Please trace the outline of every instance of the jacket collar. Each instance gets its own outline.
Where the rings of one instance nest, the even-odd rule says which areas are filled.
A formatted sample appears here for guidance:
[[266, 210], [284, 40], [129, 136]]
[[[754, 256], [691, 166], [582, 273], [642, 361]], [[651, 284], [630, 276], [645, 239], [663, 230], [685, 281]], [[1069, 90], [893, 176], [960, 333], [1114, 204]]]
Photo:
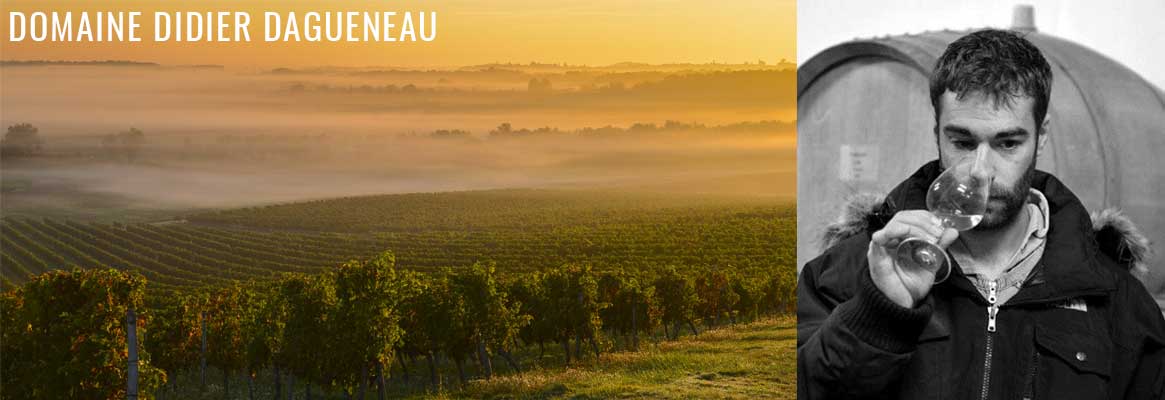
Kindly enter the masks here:
[[[1060, 300], [1079, 296], [1098, 295], [1115, 290], [1115, 283], [1111, 275], [1103, 272], [1104, 266], [1100, 261], [1089, 215], [1081, 202], [1063, 183], [1050, 174], [1037, 170], [1032, 181], [1032, 187], [1042, 192], [1047, 199], [1050, 212], [1046, 246], [1044, 254], [1020, 292], [1009, 301], [1009, 305]], [[926, 164], [891, 191], [884, 201], [871, 217], [868, 226], [870, 233], [879, 229], [898, 211], [926, 208], [925, 199], [928, 188], [941, 172], [938, 159]], [[949, 280], [950, 286], [978, 293], [956, 265]]]

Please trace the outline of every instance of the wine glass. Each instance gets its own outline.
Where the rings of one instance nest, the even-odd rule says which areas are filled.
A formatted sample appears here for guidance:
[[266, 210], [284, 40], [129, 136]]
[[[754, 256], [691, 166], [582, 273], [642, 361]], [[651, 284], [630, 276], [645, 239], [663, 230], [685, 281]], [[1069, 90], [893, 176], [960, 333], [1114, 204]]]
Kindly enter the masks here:
[[[982, 150], [964, 157], [957, 163], [943, 172], [930, 186], [926, 199], [927, 209], [940, 219], [942, 226], [964, 231], [973, 228], [983, 219], [989, 198], [991, 182], [993, 178], [984, 166], [984, 159], [986, 152]], [[950, 275], [950, 259], [945, 250], [935, 244], [920, 238], [910, 238], [901, 242], [896, 250], [895, 261], [900, 268], [909, 269], [922, 269], [935, 273], [935, 284], [941, 283]]]

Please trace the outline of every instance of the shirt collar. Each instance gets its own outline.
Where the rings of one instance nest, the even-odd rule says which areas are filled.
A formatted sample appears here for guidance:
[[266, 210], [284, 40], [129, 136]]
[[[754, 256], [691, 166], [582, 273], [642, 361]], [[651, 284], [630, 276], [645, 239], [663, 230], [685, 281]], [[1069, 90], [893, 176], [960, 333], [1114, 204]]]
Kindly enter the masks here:
[[1050, 208], [1047, 199], [1041, 191], [1030, 187], [1029, 192], [1029, 204], [1035, 207], [1030, 207], [1031, 211], [1027, 228], [1025, 238], [1030, 238], [1034, 236], [1041, 239], [1046, 237], [1050, 224]]

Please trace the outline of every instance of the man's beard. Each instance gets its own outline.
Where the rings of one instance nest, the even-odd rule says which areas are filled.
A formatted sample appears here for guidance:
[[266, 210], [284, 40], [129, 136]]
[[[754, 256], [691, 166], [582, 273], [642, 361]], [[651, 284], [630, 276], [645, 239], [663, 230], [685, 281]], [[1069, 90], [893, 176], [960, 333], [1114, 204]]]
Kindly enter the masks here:
[[[1031, 184], [1034, 176], [1035, 166], [1035, 156], [1027, 169], [1018, 182], [1011, 189], [993, 184], [990, 190], [990, 202], [982, 221], [974, 229], [980, 231], [990, 231], [1009, 226], [1021, 212], [1028, 201]], [[995, 200], [1000, 201], [1001, 205], [997, 206]]]

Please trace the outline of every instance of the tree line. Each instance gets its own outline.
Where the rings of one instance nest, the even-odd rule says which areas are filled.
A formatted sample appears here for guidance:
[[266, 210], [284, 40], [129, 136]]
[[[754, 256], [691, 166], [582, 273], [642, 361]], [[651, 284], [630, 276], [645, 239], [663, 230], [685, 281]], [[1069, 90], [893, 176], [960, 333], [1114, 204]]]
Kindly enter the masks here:
[[[39, 128], [29, 123], [20, 123], [8, 127], [4, 135], [0, 140], [0, 155], [7, 157], [28, 157], [41, 155], [44, 151], [45, 140], [41, 137]], [[142, 130], [132, 127], [128, 130], [109, 134], [100, 135], [100, 146], [102, 155], [107, 158], [120, 161], [135, 162], [140, 158], [141, 148], [146, 144], [146, 137]]]

